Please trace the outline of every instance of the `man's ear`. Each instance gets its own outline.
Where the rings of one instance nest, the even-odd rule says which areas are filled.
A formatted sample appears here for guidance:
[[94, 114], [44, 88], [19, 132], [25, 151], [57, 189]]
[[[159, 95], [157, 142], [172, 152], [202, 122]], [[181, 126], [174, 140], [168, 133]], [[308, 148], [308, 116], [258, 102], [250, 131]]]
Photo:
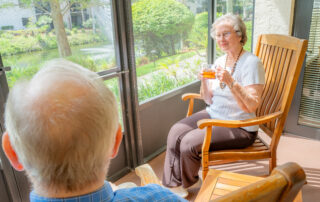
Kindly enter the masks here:
[[120, 123], [119, 125], [115, 139], [114, 146], [111, 154], [111, 158], [115, 158], [118, 152], [118, 150], [120, 146], [122, 139], [123, 135], [122, 133], [122, 129]]
[[5, 132], [2, 137], [2, 147], [8, 159], [13, 167], [18, 171], [23, 171], [24, 169], [23, 165], [20, 163], [15, 151], [11, 145], [11, 143], [9, 137], [8, 132]]

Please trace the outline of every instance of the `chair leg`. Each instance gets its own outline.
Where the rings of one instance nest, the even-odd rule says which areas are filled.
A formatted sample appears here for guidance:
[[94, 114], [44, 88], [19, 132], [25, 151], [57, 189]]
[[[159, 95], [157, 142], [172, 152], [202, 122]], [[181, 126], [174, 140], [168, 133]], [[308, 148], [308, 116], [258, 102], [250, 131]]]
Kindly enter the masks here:
[[208, 172], [208, 168], [205, 169], [204, 167], [202, 170], [202, 180], [203, 182], [206, 177]]
[[276, 166], [276, 157], [272, 157], [269, 161], [269, 173], [270, 175], [272, 171]]
[[202, 180], [204, 181], [207, 175], [209, 168], [208, 161], [209, 163], [208, 158], [208, 153], [204, 153], [206, 154], [203, 154], [201, 163], [202, 165]]

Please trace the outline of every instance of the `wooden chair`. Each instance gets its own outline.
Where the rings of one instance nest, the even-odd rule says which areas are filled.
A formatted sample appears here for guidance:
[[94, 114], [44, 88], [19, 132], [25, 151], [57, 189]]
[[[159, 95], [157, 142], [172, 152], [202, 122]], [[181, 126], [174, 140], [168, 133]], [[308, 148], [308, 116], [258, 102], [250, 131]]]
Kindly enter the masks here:
[[[266, 178], [247, 175], [212, 169], [210, 170], [206, 179], [202, 185], [195, 201], [203, 202], [212, 201], [226, 202], [233, 201], [245, 202], [250, 201], [264, 201], [268, 202], [283, 201], [287, 202], [295, 200], [294, 202], [302, 201], [301, 189], [306, 181], [306, 176], [302, 168], [298, 164], [290, 162], [275, 168], [270, 176]], [[135, 168], [135, 172], [140, 178], [141, 182], [141, 186], [143, 186], [151, 183], [161, 185], [160, 181], [152, 169], [148, 164], [144, 164]]]
[[[256, 118], [245, 120], [223, 121], [225, 120], [206, 119], [198, 121], [198, 127], [201, 129], [206, 128], [206, 135], [203, 143], [201, 155], [202, 159], [203, 178], [204, 180], [208, 172], [208, 166], [229, 162], [241, 160], [246, 160], [269, 159], [269, 174], [276, 165], [276, 152], [280, 137], [281, 136], [295, 90], [307, 47], [307, 40], [298, 39], [294, 37], [275, 34], [267, 34], [259, 36], [255, 52], [262, 62], [264, 66], [266, 74], [266, 84], [263, 92], [261, 104], [256, 111]], [[269, 145], [258, 137], [252, 146], [242, 149], [223, 150], [210, 152], [209, 149], [212, 132], [212, 126], [228, 127], [232, 128], [250, 126], [259, 124], [263, 131], [271, 137], [271, 144]], [[202, 97], [198, 94], [189, 93], [182, 96], [182, 100], [189, 100], [189, 104], [187, 116], [192, 115], [194, 100]]]
[[277, 201], [288, 202], [295, 201], [293, 202], [302, 201], [301, 189], [306, 181], [306, 176], [302, 168], [297, 163], [288, 163], [275, 168], [270, 176], [265, 178], [246, 175], [223, 171], [217, 170], [210, 170], [208, 175], [201, 188], [196, 198], [195, 202], [205, 202], [209, 201], [226, 202], [237, 201], [241, 202], [254, 201], [276, 202]]

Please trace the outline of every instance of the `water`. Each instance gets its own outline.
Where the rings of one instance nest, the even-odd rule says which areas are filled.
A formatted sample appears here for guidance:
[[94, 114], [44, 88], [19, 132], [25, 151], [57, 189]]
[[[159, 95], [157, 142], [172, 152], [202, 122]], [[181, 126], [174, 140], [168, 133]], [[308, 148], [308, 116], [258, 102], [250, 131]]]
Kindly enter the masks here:
[[114, 50], [114, 46], [111, 44], [107, 45], [103, 45], [98, 47], [88, 47], [80, 49], [81, 53], [85, 55], [90, 55], [93, 60], [97, 60], [104, 59], [108, 61], [111, 61], [115, 56]]
[[[58, 49], [52, 49], [48, 50], [23, 54], [9, 56], [5, 56], [2, 58], [5, 66], [9, 66], [12, 68], [27, 68], [31, 66], [40, 66], [46, 61], [56, 58], [60, 57]], [[98, 43], [94, 44], [89, 44], [78, 46], [71, 47], [72, 52], [72, 56], [77, 56], [79, 57], [84, 56], [89, 57], [93, 60], [105, 60], [106, 62], [110, 62], [115, 58], [114, 46], [111, 44], [107, 44]]]
[[102, 5], [98, 7], [93, 7], [91, 8], [91, 12], [93, 13], [95, 21], [96, 21], [98, 27], [100, 27], [102, 31], [107, 37], [109, 40], [113, 42], [113, 28], [112, 17], [111, 4], [110, 0], [109, 1], [105, 1], [105, 5]]
[[[103, 4], [99, 6], [95, 6], [90, 8], [91, 16], [93, 17], [95, 24], [104, 35], [107, 36], [109, 42], [112, 42], [109, 44], [97, 43], [71, 47], [72, 52], [72, 56], [66, 59], [79, 60], [84, 60], [88, 59], [92, 60], [96, 63], [97, 62], [111, 64], [115, 57], [113, 34], [112, 11], [111, 0], [102, 0]], [[23, 54], [8, 56], [3, 56], [3, 62], [5, 66], [11, 66], [11, 68], [20, 68], [39, 67], [46, 61], [56, 58], [60, 57], [58, 49], [51, 49], [53, 50], [48, 50]]]

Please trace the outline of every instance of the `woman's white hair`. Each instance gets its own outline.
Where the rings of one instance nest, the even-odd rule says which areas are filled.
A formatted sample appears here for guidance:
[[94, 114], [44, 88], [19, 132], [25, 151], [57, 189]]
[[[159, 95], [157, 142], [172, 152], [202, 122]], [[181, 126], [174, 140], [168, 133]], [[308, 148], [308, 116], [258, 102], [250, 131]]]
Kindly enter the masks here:
[[9, 134], [10, 140], [18, 156], [19, 160], [23, 165], [36, 186], [40, 186], [48, 188], [56, 188], [69, 191], [82, 189], [89, 184], [96, 182], [108, 168], [110, 155], [113, 147], [118, 126], [118, 116], [116, 99], [97, 74], [67, 60], [59, 59], [48, 63], [29, 81], [17, 83], [10, 91], [5, 108], [5, 127]]
[[243, 21], [239, 16], [229, 13], [222, 16], [215, 20], [215, 21], [212, 25], [210, 32], [212, 38], [215, 39], [215, 30], [217, 25], [220, 24], [227, 24], [233, 26], [234, 31], [238, 34], [237, 35], [241, 37], [241, 39], [240, 43], [244, 46], [247, 41], [246, 27]]

